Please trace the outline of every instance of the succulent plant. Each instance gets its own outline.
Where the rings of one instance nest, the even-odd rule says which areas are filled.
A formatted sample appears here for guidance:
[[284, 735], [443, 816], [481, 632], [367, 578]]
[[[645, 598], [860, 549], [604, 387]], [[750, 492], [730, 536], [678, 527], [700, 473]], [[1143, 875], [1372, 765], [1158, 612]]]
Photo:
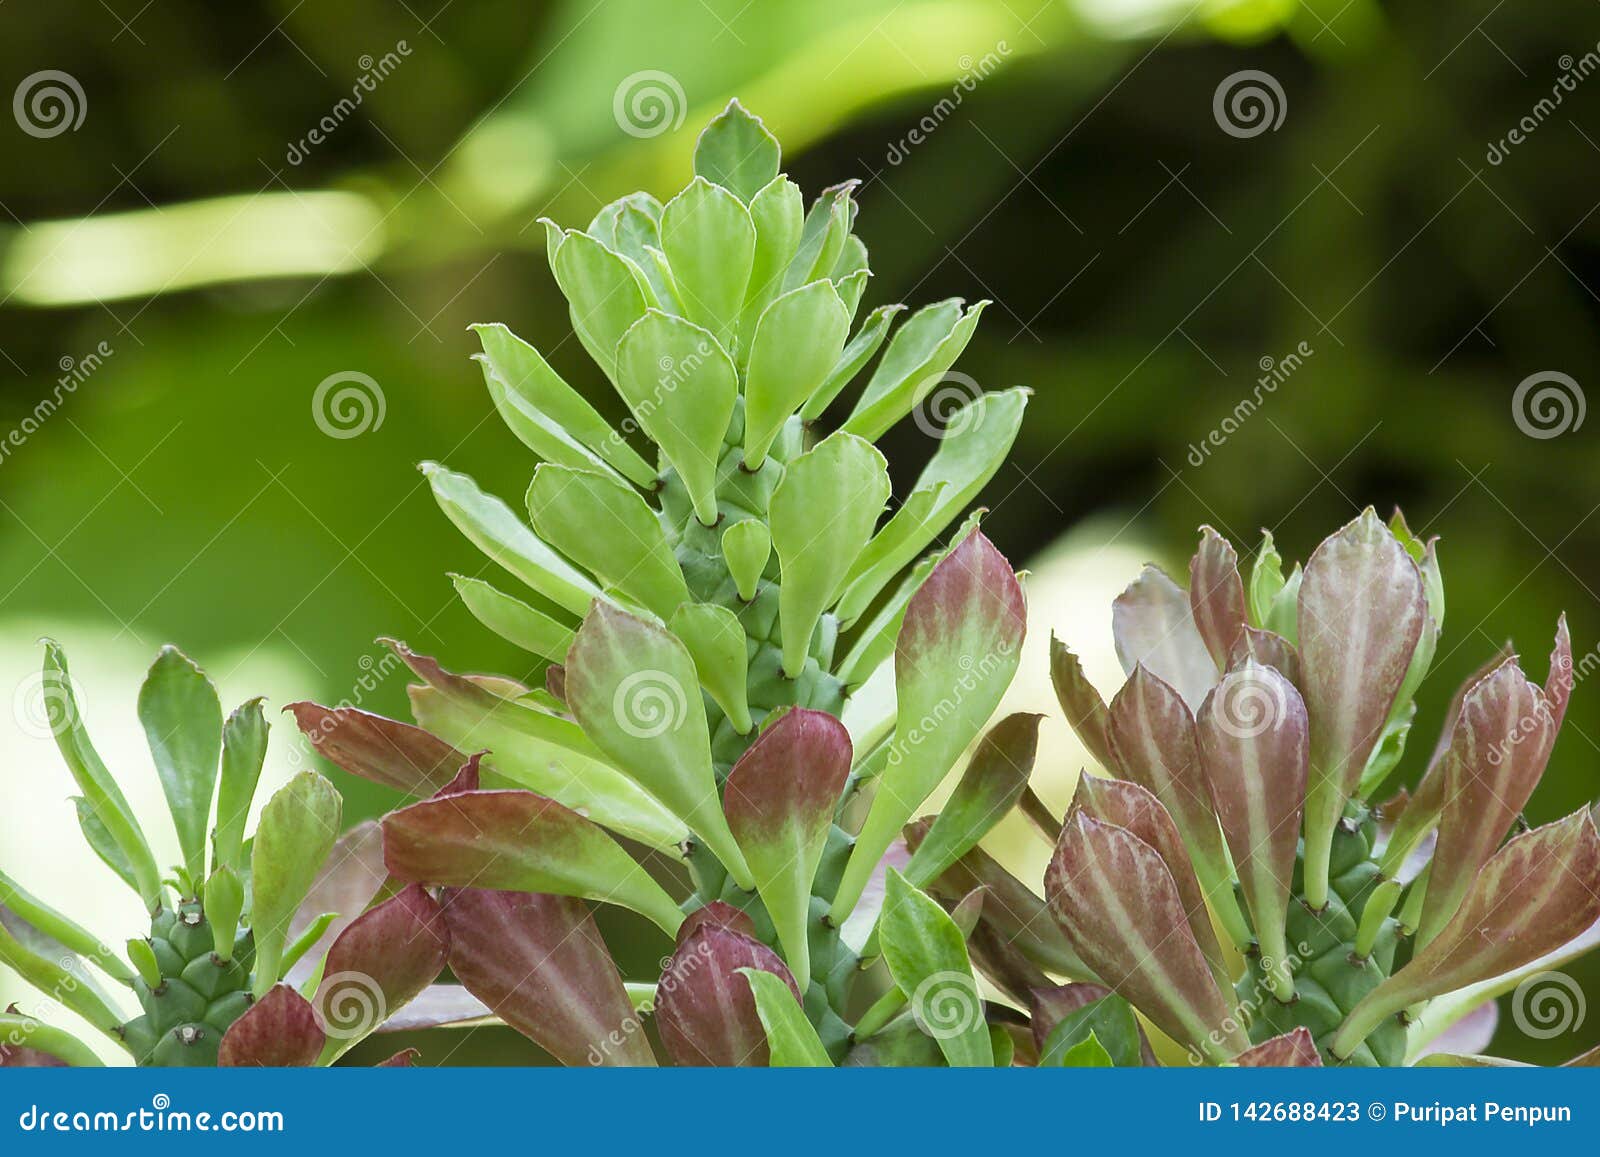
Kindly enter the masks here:
[[1387, 527], [1369, 508], [1286, 575], [1268, 534], [1244, 582], [1233, 546], [1205, 527], [1186, 590], [1151, 566], [1113, 604], [1116, 650], [1128, 678], [1107, 706], [1067, 647], [1052, 641], [1052, 676], [1061, 704], [1082, 742], [1112, 778], [1083, 775], [1063, 824], [1024, 791], [1023, 808], [1055, 846], [1040, 897], [975, 849], [932, 876], [921, 864], [946, 817], [911, 826], [912, 876], [952, 899], [981, 884], [990, 889], [976, 937], [995, 982], [1031, 1008], [1035, 1044], [1048, 1062], [1082, 1063], [1088, 1039], [1139, 1064], [1140, 1044], [1128, 1005], [1188, 1050], [1194, 1063], [1397, 1065], [1416, 1058], [1444, 1031], [1485, 1001], [1600, 942], [1600, 839], [1587, 809], [1529, 832], [1519, 817], [1542, 776], [1574, 685], [1571, 644], [1562, 618], [1545, 685], [1532, 684], [1510, 651], [1497, 655], [1457, 690], [1417, 788], [1376, 804], [1400, 763], [1445, 614], [1436, 544], [1417, 540], [1398, 514]]
[[[444, 465], [422, 466], [442, 511], [520, 587], [514, 594], [475, 576], [454, 579], [465, 605], [488, 627], [532, 654], [532, 680], [459, 675], [394, 643], [420, 682], [411, 695], [418, 728], [351, 709], [296, 705], [302, 728], [335, 764], [417, 797], [434, 796], [476, 751], [481, 788], [422, 799], [383, 820], [387, 865], [398, 879], [440, 888], [455, 977], [499, 1015], [567, 1063], [654, 1063], [634, 1000], [652, 1005], [665, 1051], [675, 1063], [826, 1063], [843, 1059], [873, 985], [840, 928], [882, 892], [873, 875], [886, 850], [988, 721], [1017, 664], [1025, 617], [1018, 579], [970, 518], [935, 546], [998, 468], [1017, 433], [1027, 392], [976, 393], [946, 417], [936, 451], [892, 513], [888, 467], [873, 441], [912, 412], [951, 402], [947, 376], [983, 311], [951, 299], [916, 311], [889, 337], [897, 305], [873, 309], [850, 334], [869, 276], [851, 182], [828, 189], [807, 208], [766, 128], [734, 102], [699, 136], [691, 184], [664, 204], [641, 192], [606, 205], [582, 231], [546, 222], [549, 260], [579, 340], [630, 414], [617, 430], [533, 348], [499, 325], [477, 326], [482, 373], [501, 417], [538, 460], [526, 497], [527, 518]], [[649, 919], [678, 945], [659, 983], [630, 992], [601, 940], [587, 902], [617, 904]], [[882, 949], [898, 988], [917, 988], [933, 957], [900, 923], [914, 916], [939, 927], [940, 956], [977, 991], [953, 918], [919, 892], [885, 926]], [[830, 434], [826, 415], [883, 346], [881, 359]], [[979, 1022], [958, 1056], [991, 1056], [988, 1029]], [[990, 746], [1031, 762], [1025, 735]], [[654, 462], [627, 437], [643, 432]]]
[[[340, 836], [342, 801], [330, 783], [312, 771], [297, 775], [269, 798], [252, 837], [245, 838], [248, 816], [267, 753], [268, 725], [259, 698], [243, 704], [224, 721], [215, 687], [201, 670], [174, 647], [162, 648], [141, 689], [137, 708], [177, 834], [182, 861], [165, 877], [123, 792], [91, 743], [61, 647], [47, 642], [41, 688], [52, 732], [82, 796], [75, 800], [83, 836], [96, 855], [136, 893], [150, 919], [150, 935], [128, 941], [123, 956], [0, 871], [0, 962], [123, 1048], [137, 1065], [153, 1066], [329, 1064], [428, 986], [443, 967], [449, 941], [434, 900], [420, 887], [404, 887], [368, 909], [384, 884], [374, 824]], [[13, 1008], [0, 1015], [0, 1065], [99, 1065], [96, 1051], [66, 1031]]]

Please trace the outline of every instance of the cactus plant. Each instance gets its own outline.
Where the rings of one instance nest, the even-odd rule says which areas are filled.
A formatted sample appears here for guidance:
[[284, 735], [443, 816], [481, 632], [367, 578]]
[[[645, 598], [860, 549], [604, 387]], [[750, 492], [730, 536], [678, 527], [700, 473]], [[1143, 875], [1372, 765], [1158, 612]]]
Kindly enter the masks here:
[[[428, 986], [442, 968], [449, 944], [434, 901], [419, 887], [404, 888], [368, 909], [384, 882], [380, 864], [374, 869], [377, 830], [370, 824], [340, 837], [341, 799], [331, 785], [315, 772], [300, 773], [270, 797], [249, 840], [245, 828], [267, 752], [268, 726], [260, 699], [248, 701], [224, 720], [215, 688], [203, 672], [174, 647], [162, 648], [139, 693], [138, 712], [177, 834], [182, 860], [166, 878], [124, 794], [89, 738], [62, 648], [47, 642], [41, 686], [52, 732], [82, 796], [75, 801], [84, 838], [100, 860], [136, 892], [150, 921], [149, 936], [128, 941], [125, 957], [0, 871], [0, 962], [114, 1041], [139, 1066], [329, 1064]], [[12, 1008], [0, 1016], [0, 1064], [99, 1064], [97, 1053], [70, 1033]], [[136, 1016], [95, 977], [96, 973], [132, 993]], [[334, 899], [344, 911], [323, 910]]]
[[[393, 643], [420, 682], [411, 699], [421, 729], [354, 710], [296, 705], [302, 728], [340, 766], [416, 796], [433, 796], [472, 752], [483, 749], [480, 790], [421, 800], [384, 819], [387, 867], [399, 879], [441, 888], [456, 977], [501, 1016], [567, 1063], [651, 1063], [656, 1059], [585, 902], [619, 904], [654, 923], [678, 945], [650, 1000], [668, 1057], [679, 1063], [836, 1062], [850, 1050], [853, 1023], [873, 994], [859, 949], [840, 936], [900, 829], [981, 731], [1017, 665], [1024, 618], [1019, 582], [971, 517], [935, 546], [998, 468], [1017, 433], [1027, 391], [978, 393], [949, 415], [932, 458], [889, 517], [890, 473], [873, 441], [916, 409], [951, 400], [939, 390], [983, 311], [952, 299], [920, 309], [888, 337], [897, 306], [877, 307], [850, 333], [870, 274], [851, 182], [827, 190], [809, 206], [780, 168], [779, 144], [735, 102], [698, 137], [692, 182], [664, 204], [641, 192], [609, 204], [581, 231], [546, 222], [549, 260], [580, 343], [625, 403], [630, 416], [617, 430], [533, 348], [499, 325], [477, 326], [482, 374], [501, 417], [537, 459], [522, 517], [463, 474], [432, 462], [422, 467], [441, 509], [491, 560], [525, 587], [515, 594], [474, 575], [454, 579], [473, 615], [533, 656], [533, 680], [461, 675]], [[929, 960], [905, 930], [885, 953], [898, 985], [915, 987]], [[1031, 736], [1013, 727], [977, 758], [1031, 761]], [[822, 437], [827, 414], [882, 346], [882, 356], [836, 429]], [[952, 919], [920, 892], [904, 912], [939, 925], [947, 942]], [[688, 880], [673, 878], [648, 851], [682, 852]], [[989, 1055], [986, 1027], [958, 1055]], [[626, 437], [638, 431], [654, 446], [652, 463]]]
[[1418, 541], [1398, 514], [1387, 527], [1369, 508], [1286, 575], [1268, 534], [1245, 583], [1232, 545], [1205, 527], [1186, 591], [1152, 566], [1115, 601], [1112, 625], [1127, 680], [1107, 706], [1066, 647], [1052, 640], [1052, 676], [1062, 707], [1088, 750], [1113, 778], [1083, 776], [1063, 824], [1026, 792], [1023, 806], [1055, 846], [1040, 897], [974, 849], [955, 861], [929, 853], [945, 817], [911, 826], [911, 875], [953, 898], [982, 883], [1000, 903], [984, 905], [982, 942], [996, 981], [1030, 1005], [1040, 1053], [1059, 1062], [1100, 1028], [1139, 1064], [1137, 1038], [1115, 1030], [1113, 1011], [1130, 1004], [1203, 1063], [1396, 1065], [1418, 1057], [1435, 1037], [1481, 1002], [1592, 947], [1600, 930], [1600, 840], [1587, 810], [1505, 840], [1542, 776], [1574, 685], [1570, 639], [1562, 618], [1544, 687], [1532, 683], [1509, 651], [1491, 660], [1457, 691], [1418, 787], [1377, 803], [1401, 760], [1445, 614], [1436, 543]]

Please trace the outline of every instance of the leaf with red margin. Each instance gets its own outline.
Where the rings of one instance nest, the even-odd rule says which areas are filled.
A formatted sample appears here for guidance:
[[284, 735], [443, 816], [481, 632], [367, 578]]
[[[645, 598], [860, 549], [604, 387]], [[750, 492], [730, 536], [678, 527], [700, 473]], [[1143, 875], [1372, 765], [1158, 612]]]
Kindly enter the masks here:
[[1586, 809], [1513, 838], [1483, 866], [1450, 922], [1400, 970], [1368, 993], [1349, 1014], [1331, 1046], [1336, 1055], [1347, 1056], [1380, 1022], [1412, 1004], [1513, 970], [1574, 939], [1600, 917], [1600, 838]]
[[451, 934], [450, 968], [462, 985], [510, 1025], [565, 1065], [655, 1066], [655, 1059], [613, 960], [585, 903], [573, 897], [475, 889], [447, 890], [442, 897], [443, 913]]
[[974, 531], [937, 564], [910, 601], [896, 644], [895, 673], [898, 713], [887, 765], [843, 876], [830, 915], [840, 924], [849, 914], [883, 852], [946, 775], [993, 714], [1018, 665], [1027, 623], [1022, 589], [1008, 562], [981, 532]]
[[1153, 793], [1170, 814], [1202, 879], [1219, 880], [1232, 878], [1199, 753], [1194, 718], [1177, 691], [1144, 666], [1138, 666], [1112, 700], [1109, 731], [1112, 747], [1126, 778]]
[[[1029, 993], [1030, 1027], [1037, 1051], [1042, 1054], [1051, 1033], [1064, 1018], [1089, 1004], [1112, 994], [1111, 990], [1101, 985], [1090, 982], [1079, 982], [1060, 986], [1035, 988]], [[1139, 1034], [1141, 1059], [1145, 1067], [1159, 1067], [1159, 1061], [1150, 1045], [1141, 1024]]]
[[1308, 777], [1308, 721], [1304, 702], [1292, 682], [1278, 670], [1249, 660], [1226, 674], [1202, 705], [1196, 725], [1201, 760], [1218, 817], [1252, 921], [1263, 960], [1287, 964], [1285, 932]]
[[1228, 986], [1231, 982], [1226, 961], [1212, 925], [1204, 894], [1175, 825], [1168, 811], [1152, 793], [1142, 786], [1131, 782], [1083, 776], [1079, 781], [1075, 802], [1097, 820], [1126, 829], [1153, 848], [1171, 873], [1187, 917], [1188, 924], [1219, 985]]
[[1111, 751], [1107, 734], [1108, 709], [1100, 693], [1088, 680], [1083, 671], [1080, 658], [1068, 647], [1053, 635], [1050, 642], [1050, 664], [1051, 680], [1057, 699], [1070, 726], [1093, 758], [1110, 774], [1121, 774]]
[[720, 924], [705, 922], [684, 939], [667, 963], [658, 986], [655, 1010], [661, 1040], [675, 1066], [766, 1067], [771, 1053], [749, 981], [737, 971], [745, 967], [770, 972], [782, 978], [799, 1001], [801, 996], [787, 967], [773, 951], [754, 939]]
[[1559, 618], [1544, 692], [1558, 731], [1563, 721], [1575, 681], [1575, 673], [1570, 636], [1565, 614], [1561, 613]]
[[1197, 628], [1188, 594], [1160, 569], [1148, 564], [1137, 579], [1113, 601], [1113, 634], [1116, 652], [1125, 674], [1131, 676], [1140, 665], [1177, 691], [1193, 712], [1218, 679], [1219, 670]]
[[420, 1050], [413, 1048], [409, 1048], [399, 1051], [374, 1067], [409, 1068], [414, 1067], [415, 1063], [421, 1056]]
[[1181, 898], [1170, 872], [1155, 849], [1125, 829], [1100, 822], [1079, 809], [1069, 817], [1045, 875], [1047, 906], [1078, 952], [1104, 983], [1176, 1040], [1194, 1045], [1218, 1060], [1230, 1058], [1248, 1046], [1190, 930]]
[[1201, 543], [1191, 561], [1189, 597], [1195, 625], [1218, 671], [1226, 670], [1235, 643], [1247, 621], [1245, 594], [1238, 567], [1238, 556], [1233, 546], [1208, 525], [1201, 527]]
[[424, 729], [353, 708], [328, 708], [307, 700], [288, 704], [284, 710], [293, 712], [297, 724], [319, 754], [347, 772], [413, 797], [425, 798], [450, 782], [467, 757]]
[[671, 936], [683, 919], [674, 900], [604, 829], [553, 800], [525, 791], [478, 791], [424, 801], [384, 817], [385, 864], [395, 877], [413, 883], [568, 895], [617, 904], [647, 916]]
[[[1411, 556], [1369, 506], [1360, 516], [1317, 546], [1306, 566], [1298, 598], [1298, 642], [1301, 664], [1301, 687], [1310, 722], [1310, 774], [1305, 816], [1308, 861], [1325, 860], [1332, 833], [1381, 734], [1411, 662], [1428, 615], [1422, 578]], [[1308, 889], [1317, 885], [1308, 875]]]
[[430, 985], [442, 973], [449, 956], [449, 932], [437, 903], [422, 887], [414, 883], [353, 921], [337, 938], [327, 953], [323, 976], [311, 1003], [327, 1038], [321, 1061], [327, 1065], [373, 1031]]
[[1239, 1054], [1234, 1063], [1242, 1067], [1324, 1067], [1310, 1031], [1302, 1025], [1289, 1032], [1273, 1037]]
[[1446, 759], [1445, 797], [1417, 942], [1426, 944], [1447, 924], [1481, 868], [1512, 827], [1542, 776], [1556, 737], [1554, 714], [1540, 689], [1532, 684], [1512, 659], [1481, 680], [1466, 694]]
[[220, 1042], [218, 1061], [219, 1067], [309, 1067], [317, 1064], [326, 1039], [312, 1005], [290, 987], [280, 984], [272, 988], [231, 1025]]
[[808, 921], [812, 886], [852, 762], [850, 735], [838, 719], [824, 712], [799, 708], [789, 711], [763, 731], [732, 767], [724, 786], [724, 811], [729, 825], [744, 854], [799, 988], [804, 991], [810, 982]]

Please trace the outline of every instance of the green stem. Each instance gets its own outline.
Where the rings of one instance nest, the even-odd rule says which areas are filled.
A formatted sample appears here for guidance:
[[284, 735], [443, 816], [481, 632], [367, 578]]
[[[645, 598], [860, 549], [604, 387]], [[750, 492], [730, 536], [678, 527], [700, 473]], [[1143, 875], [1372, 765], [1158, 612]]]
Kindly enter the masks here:
[[908, 997], [897, 986], [886, 991], [862, 1016], [857, 1022], [854, 1032], [855, 1039], [859, 1041], [867, 1039], [882, 1029], [899, 1014], [908, 1002]]
[[1412, 883], [1399, 917], [1402, 934], [1408, 936], [1415, 933], [1419, 925], [1432, 867], [1431, 862], [1420, 876]]
[[1303, 873], [1305, 902], [1313, 912], [1319, 912], [1326, 908], [1329, 897], [1329, 878], [1331, 854], [1331, 833], [1326, 833], [1327, 838], [1319, 838], [1319, 833], [1313, 831], [1308, 823], [1305, 834], [1304, 847], [1304, 869]]
[[1385, 922], [1391, 914], [1403, 891], [1403, 885], [1392, 879], [1386, 879], [1374, 889], [1364, 908], [1354, 943], [1354, 953], [1363, 960], [1370, 956]]

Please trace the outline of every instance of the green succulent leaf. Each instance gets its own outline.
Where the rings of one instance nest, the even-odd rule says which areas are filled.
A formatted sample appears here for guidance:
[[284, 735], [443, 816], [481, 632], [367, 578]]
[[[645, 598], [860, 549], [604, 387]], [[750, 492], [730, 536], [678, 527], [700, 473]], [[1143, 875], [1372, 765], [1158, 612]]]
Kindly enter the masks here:
[[844, 349], [826, 381], [812, 396], [801, 411], [803, 420], [812, 421], [818, 418], [828, 406], [856, 376], [883, 344], [895, 315], [906, 308], [900, 304], [888, 304], [874, 309]]
[[825, 191], [816, 199], [806, 217], [798, 250], [785, 273], [783, 289], [788, 291], [830, 275], [840, 256], [854, 220], [853, 192], [859, 182], [849, 181]]
[[327, 780], [314, 772], [301, 772], [275, 793], [263, 809], [253, 843], [251, 860], [252, 918], [256, 956], [253, 991], [258, 999], [264, 997], [281, 976], [281, 958], [295, 912], [309, 890], [339, 835], [342, 813], [342, 798]]
[[216, 825], [213, 837], [213, 854], [216, 866], [233, 868], [239, 866], [244, 840], [244, 832], [267, 752], [269, 725], [260, 699], [253, 699], [234, 710], [222, 727], [221, 767], [217, 795]]
[[1274, 545], [1274, 540], [1270, 531], [1263, 530], [1263, 540], [1254, 560], [1248, 585], [1247, 600], [1251, 624], [1258, 628], [1266, 628], [1277, 596], [1283, 589], [1286, 581], [1282, 571], [1282, 559]]
[[960, 299], [950, 299], [918, 310], [896, 332], [843, 429], [874, 441], [902, 418], [911, 412], [944, 377], [969, 342], [987, 302], [980, 302], [963, 312]]
[[664, 206], [660, 227], [662, 247], [673, 274], [687, 318], [709, 331], [724, 350], [731, 349], [750, 278], [756, 241], [756, 229], [750, 212], [736, 194], [699, 176]]
[[164, 646], [151, 668], [139, 694], [138, 711], [177, 832], [187, 874], [194, 881], [205, 877], [206, 839], [218, 775], [223, 717], [216, 690], [204, 673], [176, 647]]
[[45, 996], [60, 1003], [114, 1039], [119, 1040], [114, 1031], [125, 1019], [94, 986], [86, 982], [79, 962], [69, 955], [63, 959], [59, 952], [42, 953], [35, 951], [15, 936], [4, 921], [0, 921], [0, 965], [6, 966]]
[[758, 519], [748, 518], [734, 523], [724, 531], [721, 545], [724, 557], [741, 599], [748, 602], [755, 598], [758, 585], [771, 554], [771, 536], [766, 524]]
[[777, 175], [781, 161], [781, 150], [778, 141], [758, 117], [752, 115], [736, 99], [699, 134], [694, 155], [694, 170], [696, 175], [727, 189], [748, 204]]
[[1114, 1063], [1110, 1054], [1100, 1042], [1096, 1033], [1091, 1031], [1083, 1040], [1061, 1052], [1059, 1064], [1063, 1067], [1113, 1067]]
[[786, 177], [779, 175], [757, 192], [750, 201], [749, 208], [756, 235], [750, 275], [740, 326], [742, 360], [747, 360], [751, 336], [762, 313], [783, 287], [784, 276], [801, 242], [804, 220], [803, 196], [799, 188]]
[[559, 621], [482, 580], [462, 575], [450, 575], [452, 581], [465, 606], [483, 625], [513, 644], [552, 662], [561, 662], [575, 635], [575, 628]]
[[566, 233], [551, 263], [560, 289], [568, 301], [575, 333], [593, 360], [615, 381], [618, 343], [650, 306], [635, 271], [636, 267], [591, 236], [576, 231]]
[[930, 897], [910, 884], [899, 871], [888, 869], [886, 897], [878, 928], [884, 959], [897, 987], [909, 997], [913, 1016], [927, 1034], [934, 1037], [951, 1067], [989, 1067], [995, 1063], [982, 1002], [962, 932], [951, 917]]
[[243, 882], [231, 866], [222, 865], [215, 870], [204, 885], [204, 912], [206, 920], [212, 930], [214, 951], [222, 961], [232, 960], [235, 940], [246, 900]]
[[131, 981], [132, 973], [103, 943], [101, 938], [30, 893], [4, 872], [0, 870], [0, 915], [8, 910], [32, 927], [72, 952], [84, 957], [116, 980]]
[[727, 715], [735, 730], [741, 735], [750, 733], [754, 725], [748, 705], [748, 638], [736, 615], [726, 607], [705, 603], [685, 603], [670, 617], [669, 628], [686, 646], [694, 662], [701, 684]]
[[770, 1052], [769, 1067], [833, 1067], [826, 1050], [790, 987], [777, 975], [759, 968], [745, 967], [738, 970], [748, 980], [760, 1020], [765, 1029]]
[[[24, 1014], [0, 1011], [0, 1039], [26, 1039], [29, 1043], [23, 1048], [54, 1058], [70, 1067], [89, 1068], [103, 1067], [103, 1063], [91, 1048], [66, 1031], [37, 1021]], [[0, 1050], [0, 1068], [7, 1067], [9, 1053], [13, 1045]]]
[[849, 328], [849, 312], [831, 283], [820, 280], [784, 294], [773, 301], [761, 315], [751, 342], [746, 383], [744, 458], [747, 469], [758, 469], [784, 422], [824, 383], [844, 348]]
[[[1093, 1001], [1062, 1018], [1053, 1028], [1040, 1054], [1039, 1066], [1086, 1067], [1137, 1067], [1141, 1064], [1142, 1036], [1132, 1007], [1127, 1000], [1113, 993]], [[1092, 1041], [1095, 1048], [1084, 1049]]]

